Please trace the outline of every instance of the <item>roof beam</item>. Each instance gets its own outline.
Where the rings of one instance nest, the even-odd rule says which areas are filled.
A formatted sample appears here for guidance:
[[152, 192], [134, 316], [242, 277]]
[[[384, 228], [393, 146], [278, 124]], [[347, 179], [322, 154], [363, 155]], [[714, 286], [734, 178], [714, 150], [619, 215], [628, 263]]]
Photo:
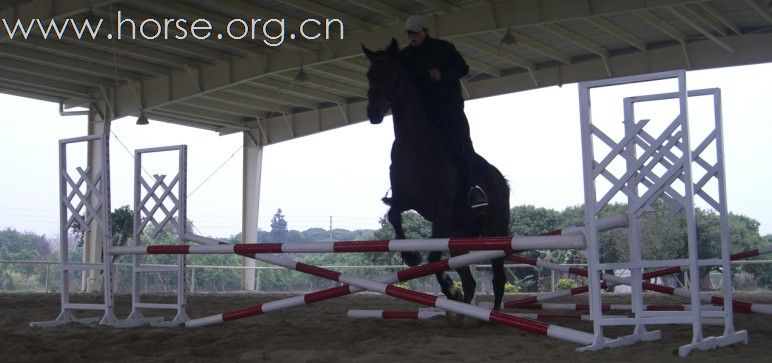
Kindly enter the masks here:
[[0, 59], [0, 68], [7, 69], [11, 71], [28, 74], [34, 76], [66, 82], [86, 87], [96, 85], [100, 85], [108, 88], [113, 86], [114, 82], [107, 79], [84, 75], [74, 72], [36, 64], [9, 59]]
[[701, 7], [694, 5], [686, 5], [678, 7], [682, 11], [696, 18], [707, 25], [711, 29], [722, 36], [726, 37], [728, 33], [725, 25], [720, 22], [713, 16]]
[[14, 42], [13, 45], [0, 43], [0, 55], [5, 58], [11, 58], [35, 64], [47, 66], [58, 69], [68, 70], [77, 73], [110, 79], [124, 81], [127, 79], [138, 81], [142, 79], [142, 75], [111, 67], [94, 64], [88, 64], [78, 60], [67, 58], [46, 56], [47, 52], [41, 52], [40, 48], [29, 45], [25, 45], [31, 48], [21, 48], [14, 45], [24, 45], [24, 42]]
[[556, 23], [547, 23], [541, 25], [544, 29], [572, 42], [588, 51], [589, 51], [599, 56], [607, 56], [609, 52], [607, 49], [595, 42], [576, 33], [571, 31]]
[[478, 71], [482, 73], [488, 74], [495, 77], [501, 77], [503, 73], [501, 69], [489, 64], [475, 59], [470, 57], [463, 57], [469, 66], [473, 69]]
[[218, 131], [221, 129], [229, 127], [241, 127], [241, 125], [234, 124], [218, 119], [214, 119], [199, 115], [195, 115], [188, 113], [183, 113], [175, 111], [163, 109], [157, 109], [152, 111], [152, 113], [148, 113], [150, 118], [167, 119], [163, 121], [171, 122], [187, 126], [194, 126], [199, 127], [200, 124], [212, 126], [208, 128], [213, 131]]
[[441, 13], [448, 14], [452, 13], [454, 8], [451, 4], [446, 1], [442, 0], [418, 0], [416, 1], [425, 5], [430, 6], [436, 9]]
[[298, 97], [309, 97], [326, 102], [338, 103], [342, 102], [342, 97], [325, 92], [320, 91], [304, 86], [293, 81], [289, 82], [285, 80], [278, 80], [267, 77], [258, 80], [250, 84], [257, 86], [264, 86], [285, 93], [294, 93], [298, 95]]
[[249, 116], [251, 115], [236, 116], [226, 113], [221, 110], [216, 111], [200, 109], [195, 110], [191, 110], [187, 107], [184, 107], [178, 104], [163, 106], [162, 111], [169, 112], [176, 114], [197, 117], [219, 122], [219, 124], [224, 126], [229, 125], [240, 125], [242, 117]]
[[[17, 19], [22, 19], [22, 21], [33, 19], [39, 19], [43, 23], [48, 23], [49, 20], [70, 17], [86, 12], [92, 6], [96, 8], [109, 5], [118, 2], [117, 0], [37, 0], [35, 1], [29, 1], [0, 10], [0, 17], [9, 21], [14, 21]], [[9, 35], [6, 31], [0, 34], [0, 43], [9, 39]]]
[[[699, 69], [705, 69], [740, 64], [751, 64], [767, 62], [772, 58], [772, 47], [759, 47], [758, 44], [772, 44], [772, 34], [767, 33], [731, 37], [727, 41], [737, 51], [733, 54], [714, 51], [716, 45], [706, 40], [691, 42], [687, 45]], [[624, 52], [610, 55], [610, 61], [614, 66], [615, 77], [680, 69], [684, 67], [682, 62], [677, 61], [682, 47], [655, 47], [645, 52]], [[329, 107], [316, 111], [300, 112], [293, 115], [295, 125], [307, 127], [295, 129], [295, 136], [299, 137], [347, 125], [346, 120], [357, 122], [367, 120], [367, 100], [347, 103], [344, 116], [337, 107]], [[542, 87], [590, 80], [608, 78], [599, 59], [592, 59], [585, 62], [577, 62], [557, 67], [547, 67], [534, 71]], [[473, 99], [532, 89], [533, 85], [529, 75], [524, 72], [508, 73], [500, 78], [479, 79], [468, 83], [469, 92]], [[272, 145], [291, 138], [279, 117], [271, 117], [267, 123], [266, 133]]]
[[714, 17], [716, 19], [734, 32], [735, 34], [740, 35], [741, 31], [739, 27], [713, 7], [707, 3], [701, 2], [696, 4], [707, 13]]
[[609, 52], [606, 48], [591, 40], [577, 34], [563, 27], [556, 23], [547, 23], [541, 25], [544, 29], [572, 42], [588, 51], [589, 51], [601, 57], [602, 59], [608, 75], [611, 76], [610, 66], [608, 62], [608, 56]]
[[[731, 47], [721, 40], [719, 39], [710, 32], [703, 27], [682, 14], [679, 10], [678, 12], [675, 7], [668, 7], [669, 10], [680, 19], [701, 33], [709, 39], [718, 45], [731, 53], [735, 52]], [[689, 8], [681, 7], [677, 7], [683, 11], [690, 12]], [[696, 16], [693, 12], [691, 13]]]
[[755, 11], [765, 19], [769, 22], [772, 23], [772, 13], [771, 13], [766, 9], [759, 4], [756, 0], [745, 0], [746, 3]]
[[661, 32], [682, 44], [686, 44], [686, 36], [674, 27], [654, 14], [647, 10], [638, 10], [633, 13], [639, 17]]
[[291, 5], [297, 8], [308, 11], [329, 19], [333, 19], [333, 18], [341, 20], [346, 24], [351, 24], [369, 31], [370, 30], [383, 28], [381, 26], [368, 22], [327, 6], [321, 5], [316, 2], [307, 0], [284, 0], [283, 2]]
[[196, 97], [195, 99], [201, 99], [201, 98], [223, 103], [227, 105], [233, 105], [247, 107], [265, 113], [265, 114], [278, 112], [279, 113], [285, 113], [292, 112], [291, 108], [282, 105], [261, 100], [251, 95], [249, 96], [243, 96], [236, 94], [221, 92], [217, 92]]
[[455, 38], [456, 42], [463, 45], [488, 54], [512, 63], [517, 66], [527, 69], [533, 69], [536, 65], [534, 63], [524, 58], [486, 43], [470, 37]]
[[[194, 42], [190, 37], [186, 37], [180, 40], [176, 39], [156, 39], [151, 42], [156, 42], [163, 41], [166, 46], [176, 47], [182, 44], [207, 44], [208, 50], [219, 49], [227, 49], [231, 51], [232, 55], [237, 55], [242, 57], [248, 54], [261, 52], [256, 45], [252, 45], [225, 37], [217, 40], [215, 36], [210, 39], [196, 39]], [[132, 20], [139, 23], [147, 19], [159, 18], [159, 15], [150, 14], [143, 11], [123, 6], [118, 6], [115, 11], [120, 11], [122, 18]], [[177, 36], [183, 36], [185, 35], [174, 27], [169, 27], [170, 37]], [[207, 51], [206, 47], [201, 51]], [[200, 45], [198, 48], [202, 48]]]
[[205, 96], [193, 98], [184, 101], [178, 104], [198, 109], [235, 116], [240, 118], [258, 115], [264, 116], [265, 112], [264, 111], [249, 107], [244, 107], [244, 105], [229, 104], [225, 107], [223, 107], [223, 103], [219, 100], [209, 98]]
[[[367, 99], [367, 94], [365, 89], [348, 85], [309, 74], [308, 77], [308, 82], [313, 84], [334, 90], [338, 92], [346, 94], [350, 96], [361, 97], [359, 98]], [[293, 81], [293, 77], [285, 74], [277, 74], [278, 77], [281, 77], [288, 81]]]
[[[227, 41], [227, 45], [248, 53], [262, 54], [267, 51], [275, 51], [274, 47], [268, 45], [263, 41], [270, 41], [262, 31], [255, 32], [256, 39], [250, 39], [247, 36], [248, 41], [243, 41], [229, 38], [226, 34], [229, 22], [233, 21], [233, 18], [215, 13], [175, 1], [162, 1], [164, 2], [152, 1], [153, 6], [159, 6], [178, 14], [182, 14], [189, 20], [200, 19], [207, 19], [218, 32], [224, 35], [224, 38], [218, 41]], [[292, 42], [285, 42], [281, 45], [289, 49], [307, 52], [314, 52], [316, 47], [301, 39], [297, 39]], [[262, 21], [257, 25], [262, 27], [264, 23]]]
[[224, 129], [236, 129], [241, 131], [245, 128], [238, 128], [234, 126], [223, 126], [208, 120], [196, 120], [193, 123], [193, 119], [186, 117], [186, 121], [182, 121], [176, 116], [159, 112], [156, 113], [147, 117], [152, 121], [158, 121], [189, 127], [193, 127], [214, 132], [218, 132]]
[[61, 57], [71, 58], [79, 60], [83, 62], [104, 65], [147, 75], [157, 76], [168, 73], [169, 69], [158, 65], [125, 57], [118, 57], [104, 52], [82, 47], [72, 45], [57, 41], [31, 38], [25, 41], [16, 43], [29, 43], [36, 46], [40, 49], [44, 49], [48, 52], [56, 54]]
[[24, 86], [28, 85], [30, 86], [47, 89], [72, 96], [78, 96], [84, 98], [89, 98], [91, 94], [92, 90], [91, 88], [60, 81], [43, 79], [36, 75], [32, 75], [9, 71], [0, 69], [0, 79]]
[[358, 73], [347, 70], [327, 64], [321, 64], [310, 67], [306, 67], [306, 69], [316, 72], [342, 79], [359, 84], [361, 86], [367, 86], [368, 82], [365, 76], [365, 73]]
[[240, 84], [229, 88], [224, 92], [232, 94], [237, 94], [248, 99], [260, 99], [266, 101], [267, 110], [271, 112], [283, 112], [281, 113], [291, 112], [291, 107], [297, 107], [309, 109], [317, 109], [320, 103], [303, 98], [296, 97], [284, 92], [272, 90], [267, 90], [263, 88], [256, 87], [255, 83], [247, 82], [248, 83]]
[[600, 16], [591, 16], [584, 19], [593, 25], [626, 42], [636, 48], [642, 51], [646, 51], [646, 44], [643, 40], [631, 33], [612, 23]]
[[515, 32], [511, 32], [515, 39], [517, 44], [527, 47], [543, 55], [548, 57], [559, 61], [565, 64], [571, 64], [571, 57], [568, 55], [544, 44], [540, 42]]
[[[158, 45], [178, 50], [189, 54], [199, 59], [203, 58], [211, 60], [228, 61], [232, 55], [226, 52], [212, 49], [218, 47], [223, 47], [217, 44], [218, 40], [205, 40], [189, 41], [189, 37], [182, 40], [172, 39], [164, 39], [146, 40], [141, 37], [131, 40], [138, 43]], [[121, 6], [114, 11], [120, 10], [122, 15], [126, 19], [130, 19], [136, 22], [140, 22], [146, 19], [157, 17], [157, 16]], [[104, 16], [108, 18], [113, 14], [104, 13], [104, 10], [100, 10]], [[174, 32], [174, 35], [183, 35], [170, 27], [170, 31]], [[214, 46], [211, 49], [207, 45]], [[122, 38], [121, 41], [126, 41]]]
[[0, 92], [21, 97], [42, 100], [52, 102], [61, 102], [65, 97], [53, 91], [25, 86], [18, 86], [7, 83], [5, 84], [0, 84]]
[[361, 7], [365, 8], [378, 13], [383, 14], [402, 21], [406, 20], [410, 15], [395, 7], [385, 4], [381, 1], [363, 0], [348, 0], [351, 2], [356, 4]]
[[[145, 97], [146, 108], [155, 108], [203, 93], [218, 91], [236, 83], [255, 80], [303, 66], [311, 66], [315, 64], [357, 57], [361, 54], [360, 44], [386, 46], [391, 37], [404, 37], [403, 25], [399, 24], [381, 30], [349, 34], [344, 41], [333, 40], [325, 43], [325, 49], [330, 51], [324, 55], [295, 54], [290, 55], [279, 52], [246, 59], [230, 59], [222, 63], [200, 67], [199, 72], [204, 80], [198, 88], [186, 86], [167, 92], [157, 92], [151, 97]], [[527, 27], [544, 23], [588, 18], [589, 13], [585, 5], [577, 1], [550, 0], [532, 1], [509, 0], [492, 2], [490, 6], [474, 7], [435, 17], [439, 37], [454, 37]], [[611, 24], [600, 16], [629, 12], [638, 9], [660, 8], [665, 5], [695, 3], [700, 0], [619, 1], [615, 0], [593, 0], [594, 24]], [[115, 90], [117, 116], [137, 113], [137, 105], [131, 100], [129, 88], [121, 85]], [[610, 25], [605, 29], [621, 29], [613, 33], [645, 51], [645, 43], [616, 26]], [[168, 83], [167, 76], [157, 80], [146, 81], [148, 87], [143, 87], [143, 92]], [[174, 79], [190, 78], [185, 70], [172, 72], [169, 78]]]
[[141, 46], [125, 41], [109, 40], [101, 38], [91, 39], [84, 41], [67, 37], [62, 40], [70, 44], [77, 44], [78, 46], [89, 47], [93, 49], [102, 51], [112, 55], [114, 53], [119, 57], [124, 57], [157, 64], [161, 64], [165, 67], [179, 70], [184, 69], [183, 64], [196, 67], [206, 64], [197, 60], [150, 48]]

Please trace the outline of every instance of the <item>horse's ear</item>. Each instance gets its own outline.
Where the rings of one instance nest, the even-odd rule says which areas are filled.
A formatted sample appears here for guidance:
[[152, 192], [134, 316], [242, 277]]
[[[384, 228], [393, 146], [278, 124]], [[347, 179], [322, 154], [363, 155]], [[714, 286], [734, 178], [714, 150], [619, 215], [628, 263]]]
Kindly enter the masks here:
[[372, 60], [373, 56], [374, 56], [374, 52], [373, 52], [366, 47], [365, 48], [364, 44], [360, 43], [362, 50], [368, 59]]
[[392, 38], [391, 42], [387, 49], [386, 49], [388, 53], [395, 54], [397, 54], [399, 51], [399, 46], [397, 40], [394, 38]]

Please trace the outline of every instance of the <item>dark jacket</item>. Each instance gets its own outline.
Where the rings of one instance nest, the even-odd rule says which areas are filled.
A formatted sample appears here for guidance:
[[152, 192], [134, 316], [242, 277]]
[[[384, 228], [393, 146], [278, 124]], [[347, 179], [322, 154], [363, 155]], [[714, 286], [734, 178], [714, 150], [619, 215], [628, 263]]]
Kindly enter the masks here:
[[[463, 109], [463, 99], [459, 79], [469, 74], [469, 68], [465, 61], [452, 43], [442, 40], [427, 36], [421, 45], [416, 47], [409, 45], [400, 51], [400, 63], [413, 82], [424, 104], [435, 104], [440, 103], [451, 109]], [[434, 82], [429, 78], [429, 69], [438, 68], [441, 73], [441, 80]]]

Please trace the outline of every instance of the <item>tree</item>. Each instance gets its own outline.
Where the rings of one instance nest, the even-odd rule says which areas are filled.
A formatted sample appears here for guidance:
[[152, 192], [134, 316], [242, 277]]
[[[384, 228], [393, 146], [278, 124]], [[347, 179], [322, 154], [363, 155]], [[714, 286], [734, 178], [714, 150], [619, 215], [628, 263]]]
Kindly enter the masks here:
[[534, 236], [560, 227], [561, 217], [560, 213], [551, 209], [541, 208], [537, 208], [531, 205], [515, 206], [510, 211], [510, 219], [509, 228], [511, 236]]
[[31, 232], [24, 232], [22, 233], [10, 228], [6, 228], [5, 230], [0, 231], [0, 247], [5, 247], [11, 253], [19, 253], [26, 250], [31, 251], [36, 251], [39, 256], [48, 257], [51, 253], [51, 248], [45, 236], [46, 235], [38, 235]]
[[133, 235], [133, 213], [127, 204], [111, 212], [111, 227], [113, 235], [113, 241], [114, 245], [125, 246], [127, 242]]
[[[402, 212], [402, 225], [406, 238], [421, 239], [431, 237], [432, 230], [431, 223], [423, 218], [415, 211]], [[396, 253], [366, 253], [368, 259], [372, 264], [391, 265], [402, 265], [401, 257]], [[380, 218], [379, 222], [382, 227], [374, 232], [374, 238], [378, 240], [390, 240], [395, 238], [394, 230], [392, 225], [388, 220], [386, 216]]]
[[270, 242], [276, 243], [280, 243], [287, 242], [289, 236], [289, 232], [287, 228], [287, 223], [281, 209], [279, 208], [272, 218], [271, 223]]

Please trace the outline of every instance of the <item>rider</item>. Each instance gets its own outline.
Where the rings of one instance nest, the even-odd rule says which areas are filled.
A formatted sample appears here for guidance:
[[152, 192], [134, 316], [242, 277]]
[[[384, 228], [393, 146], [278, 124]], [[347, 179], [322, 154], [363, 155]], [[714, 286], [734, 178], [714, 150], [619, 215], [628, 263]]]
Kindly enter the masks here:
[[460, 78], [468, 74], [469, 68], [464, 59], [451, 43], [429, 36], [425, 18], [419, 15], [415, 15], [408, 18], [405, 24], [409, 45], [400, 51], [400, 62], [416, 88], [426, 116], [437, 126], [459, 170], [460, 190], [468, 190], [467, 195], [470, 208], [478, 208], [487, 206], [487, 198], [484, 191], [478, 186], [472, 183], [471, 172], [476, 156], [470, 136], [469, 124], [464, 112], [464, 100], [461, 93]]

